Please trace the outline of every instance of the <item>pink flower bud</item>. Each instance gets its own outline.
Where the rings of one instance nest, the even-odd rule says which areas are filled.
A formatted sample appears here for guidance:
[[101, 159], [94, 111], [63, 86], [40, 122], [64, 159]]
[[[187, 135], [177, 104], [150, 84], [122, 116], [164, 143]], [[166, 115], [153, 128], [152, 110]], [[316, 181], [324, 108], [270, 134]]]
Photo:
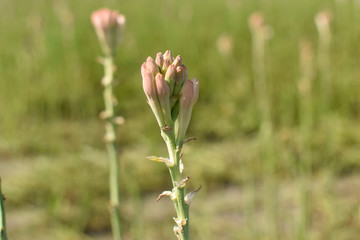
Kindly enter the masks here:
[[178, 95], [180, 93], [181, 89], [183, 86], [188, 77], [187, 67], [186, 69], [185, 65], [181, 65], [183, 66], [178, 66], [176, 69], [175, 85], [173, 95]]
[[162, 117], [162, 112], [158, 97], [157, 96], [157, 92], [156, 90], [154, 77], [151, 71], [146, 67], [146, 63], [143, 63], [141, 67], [141, 72], [143, 80], [143, 88], [149, 104], [151, 108], [154, 113], [160, 127], [164, 127], [165, 125], [164, 121]]
[[167, 70], [165, 76], [165, 80], [166, 80], [168, 84], [170, 89], [170, 93], [173, 93], [174, 88], [175, 84], [176, 70], [175, 66], [171, 64]]
[[157, 93], [157, 95], [159, 99], [164, 98], [169, 98], [170, 94], [170, 90], [168, 85], [166, 81], [165, 80], [164, 75], [160, 73], [158, 73], [155, 78], [156, 87]]
[[163, 64], [164, 61], [163, 56], [161, 52], [157, 53], [155, 62], [156, 62], [157, 65], [161, 68]]
[[96, 32], [103, 50], [104, 54], [108, 55], [113, 53], [116, 49], [122, 37], [125, 25], [125, 19], [124, 15], [120, 14], [116, 11], [113, 11], [109, 9], [100, 9], [100, 10], [93, 12], [91, 16], [91, 20]]
[[159, 68], [158, 66], [155, 62], [151, 57], [148, 57], [146, 63], [147, 70], [148, 68], [151, 71], [154, 76], [158, 73], [159, 73]]
[[169, 59], [165, 59], [162, 67], [162, 72], [166, 72], [168, 68], [171, 64], [170, 60]]
[[177, 129], [176, 128], [177, 134], [176, 132], [177, 140], [177, 145], [182, 145], [191, 117], [193, 107], [197, 101], [199, 94], [199, 82], [196, 78], [192, 80], [188, 80], [186, 81], [182, 90], [182, 94], [179, 101], [180, 101], [180, 107], [179, 111]]
[[154, 99], [156, 98], [156, 94], [154, 82], [154, 77], [150, 70], [147, 69], [146, 64], [147, 63], [143, 63], [141, 67], [141, 72], [143, 80], [143, 88], [146, 95], [148, 99]]
[[165, 59], [163, 60], [169, 60], [170, 61], [170, 65], [173, 61], [173, 59], [172, 54], [170, 50], [167, 50], [164, 54], [163, 58]]
[[176, 67], [180, 66], [182, 63], [182, 59], [180, 55], [178, 55], [175, 59], [172, 64], [173, 65]]
[[171, 115], [170, 102], [170, 89], [167, 82], [165, 80], [164, 75], [163, 75], [160, 73], [158, 73], [155, 78], [155, 79], [157, 94], [160, 104], [165, 120], [166, 125], [170, 126], [172, 123]]
[[199, 81], [196, 79], [192, 79], [194, 80], [188, 80], [186, 81], [182, 90], [182, 95], [180, 99], [180, 108], [185, 108], [183, 109], [191, 108], [197, 101], [199, 94]]

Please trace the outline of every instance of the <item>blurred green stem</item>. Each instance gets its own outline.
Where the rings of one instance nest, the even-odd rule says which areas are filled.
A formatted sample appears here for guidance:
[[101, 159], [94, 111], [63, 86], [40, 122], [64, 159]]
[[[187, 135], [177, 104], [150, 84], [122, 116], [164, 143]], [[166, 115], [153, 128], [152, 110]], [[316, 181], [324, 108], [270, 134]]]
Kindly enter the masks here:
[[312, 84], [313, 80], [312, 51], [309, 45], [302, 44], [300, 54], [301, 56], [300, 61], [300, 65], [302, 73], [302, 77], [300, 79], [298, 84], [299, 94], [300, 137], [300, 144], [301, 148], [300, 157], [299, 168], [301, 196], [301, 213], [297, 237], [298, 240], [303, 240], [308, 239], [308, 233], [311, 217], [310, 205], [311, 201], [310, 183], [311, 179], [312, 155], [311, 147], [312, 143]]
[[267, 39], [265, 32], [266, 27], [262, 26], [261, 28], [257, 28], [253, 31], [252, 54], [252, 63], [254, 78], [254, 86], [260, 119], [260, 149], [261, 158], [263, 161], [265, 180], [264, 186], [266, 191], [265, 195], [265, 211], [270, 224], [266, 234], [269, 239], [278, 239], [277, 222], [277, 196], [275, 172], [276, 163], [273, 130], [273, 125], [271, 116], [272, 112], [272, 108], [266, 79], [265, 62], [265, 47]]
[[0, 180], [0, 240], [7, 240], [6, 225], [5, 216], [4, 201], [5, 199], [3, 195], [2, 196], [1, 181], [1, 177]]
[[321, 84], [320, 83], [321, 89], [320, 94], [321, 100], [321, 106], [323, 113], [328, 113], [331, 108], [332, 100], [332, 89], [331, 72], [330, 55], [331, 33], [329, 27], [325, 27], [318, 29], [319, 34], [318, 49], [318, 62]]
[[[321, 108], [319, 112], [322, 114], [321, 119], [326, 135], [325, 150], [324, 159], [327, 159], [330, 171], [328, 180], [326, 184], [327, 185], [329, 197], [327, 198], [329, 202], [328, 203], [334, 211], [332, 211], [332, 214], [327, 221], [334, 224], [337, 220], [336, 213], [337, 209], [336, 205], [337, 198], [334, 191], [336, 168], [336, 150], [334, 140], [338, 138], [336, 128], [334, 128], [335, 124], [332, 126], [328, 125], [330, 121], [337, 117], [337, 112], [331, 110], [334, 103], [332, 75], [331, 72], [332, 68], [331, 61], [331, 41], [332, 35], [330, 26], [330, 22], [329, 20], [325, 26], [318, 27], [319, 38], [318, 43], [318, 69], [320, 73], [321, 99]], [[329, 236], [333, 233], [333, 228], [330, 227], [327, 231]]]
[[243, 208], [244, 216], [246, 220], [246, 229], [247, 233], [245, 239], [257, 240], [261, 239], [259, 237], [259, 233], [257, 230], [257, 225], [258, 221], [255, 219], [256, 213], [257, 196], [256, 191], [257, 191], [256, 186], [256, 180], [255, 176], [256, 174], [253, 168], [249, 170], [248, 168], [242, 167], [241, 169], [241, 173], [244, 178], [244, 182], [245, 182], [243, 189], [244, 193], [248, 191], [248, 194], [242, 194], [243, 200], [242, 199], [243, 204]]
[[133, 161], [128, 163], [128, 165], [122, 167], [125, 169], [126, 167], [127, 171], [123, 172], [124, 176], [123, 178], [128, 180], [127, 185], [122, 187], [126, 187], [126, 191], [128, 192], [130, 200], [133, 204], [132, 206], [135, 210], [133, 215], [132, 213], [131, 220], [132, 223], [130, 227], [131, 235], [131, 240], [140, 240], [144, 238], [144, 220], [143, 211], [144, 206], [143, 205], [143, 200], [141, 196], [141, 190], [139, 186], [139, 180], [136, 173], [136, 167]]
[[105, 105], [105, 109], [103, 117], [106, 121], [105, 126], [106, 133], [105, 138], [108, 155], [109, 163], [109, 175], [110, 197], [110, 204], [109, 208], [111, 219], [111, 223], [113, 235], [114, 240], [121, 240], [120, 200], [119, 187], [119, 169], [118, 154], [116, 146], [116, 126], [114, 120], [114, 108], [113, 85], [113, 77], [115, 69], [112, 56], [108, 54], [105, 58], [103, 62], [104, 66], [104, 71], [105, 75], [103, 79], [104, 90], [103, 95]]
[[173, 188], [172, 193], [173, 191], [174, 196], [172, 200], [174, 204], [177, 215], [177, 220], [183, 224], [178, 225], [180, 231], [176, 234], [180, 240], [190, 240], [189, 221], [189, 206], [185, 202], [185, 183], [182, 174], [180, 157], [181, 155], [181, 146], [177, 145], [176, 144], [173, 128], [169, 130], [162, 130], [162, 134], [163, 138], [166, 143], [168, 149], [170, 161], [171, 161], [175, 164], [172, 166], [168, 166], [172, 182]]

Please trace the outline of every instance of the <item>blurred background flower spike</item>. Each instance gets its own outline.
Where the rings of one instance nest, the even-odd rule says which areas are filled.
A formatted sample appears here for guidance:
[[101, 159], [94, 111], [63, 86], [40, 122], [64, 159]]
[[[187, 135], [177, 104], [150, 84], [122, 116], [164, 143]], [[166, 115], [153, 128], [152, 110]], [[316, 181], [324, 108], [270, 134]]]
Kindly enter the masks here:
[[108, 55], [112, 55], [115, 53], [116, 49], [121, 41], [124, 30], [125, 24], [125, 16], [115, 11], [105, 8], [96, 11], [92, 13], [91, 18], [92, 23], [95, 29], [102, 48], [103, 52], [106, 56]]
[[107, 148], [109, 163], [109, 180], [110, 202], [109, 209], [111, 220], [112, 231], [114, 240], [121, 240], [121, 225], [120, 208], [119, 171], [119, 161], [118, 157], [116, 127], [117, 129], [117, 119], [119, 119], [114, 113], [114, 107], [117, 101], [113, 93], [113, 84], [115, 68], [114, 59], [113, 57], [122, 37], [125, 25], [125, 19], [124, 15], [120, 14], [116, 11], [104, 8], [93, 12], [91, 16], [91, 20], [97, 34], [104, 56], [102, 63], [104, 67], [104, 75], [102, 83], [104, 87], [103, 96], [105, 106], [106, 118], [104, 118], [105, 122], [105, 140]]

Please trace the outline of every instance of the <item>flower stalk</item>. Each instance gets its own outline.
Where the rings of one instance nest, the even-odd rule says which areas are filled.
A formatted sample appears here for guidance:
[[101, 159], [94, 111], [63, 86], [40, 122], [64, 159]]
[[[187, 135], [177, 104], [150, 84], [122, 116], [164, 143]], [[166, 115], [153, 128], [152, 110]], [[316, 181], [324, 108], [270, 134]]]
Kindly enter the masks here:
[[301, 196], [301, 213], [297, 235], [297, 240], [304, 240], [309, 238], [308, 234], [308, 230], [311, 224], [311, 193], [310, 188], [312, 160], [312, 152], [311, 150], [313, 121], [312, 110], [313, 101], [312, 98], [312, 92], [314, 77], [315, 76], [313, 64], [313, 51], [310, 42], [304, 40], [300, 42], [300, 57], [299, 62], [300, 64], [301, 76], [298, 82], [299, 102], [299, 111], [300, 121], [299, 125], [300, 145], [300, 153], [299, 172], [301, 180], [300, 182]]
[[104, 86], [104, 90], [103, 95], [105, 106], [105, 111], [107, 115], [105, 119], [105, 139], [109, 162], [109, 176], [110, 198], [110, 202], [109, 209], [111, 218], [111, 222], [114, 239], [119, 240], [121, 239], [121, 234], [120, 205], [119, 182], [119, 171], [118, 153], [116, 143], [116, 125], [114, 119], [114, 111], [113, 90], [112, 85], [114, 68], [113, 61], [113, 57], [108, 57], [104, 59], [105, 78], [109, 82], [104, 84], [105, 81], [103, 81]]
[[105, 122], [105, 139], [109, 163], [109, 182], [110, 202], [109, 209], [111, 220], [112, 231], [114, 240], [121, 240], [121, 222], [120, 209], [119, 176], [119, 166], [117, 146], [116, 144], [117, 138], [116, 131], [117, 125], [123, 122], [123, 117], [116, 117], [114, 113], [114, 107], [117, 103], [113, 94], [113, 84], [115, 68], [114, 61], [114, 56], [122, 35], [125, 23], [125, 17], [117, 12], [106, 9], [101, 9], [93, 13], [91, 17], [92, 22], [97, 34], [104, 56], [101, 62], [104, 67], [104, 76], [102, 80], [102, 84], [104, 88], [103, 95], [105, 110], [99, 115]]
[[182, 60], [180, 56], [173, 58], [170, 51], [166, 51], [164, 54], [158, 53], [154, 61], [150, 56], [141, 66], [141, 72], [143, 80], [143, 88], [149, 104], [156, 118], [161, 131], [161, 135], [165, 142], [168, 150], [169, 158], [156, 157], [152, 156], [147, 158], [151, 160], [165, 163], [169, 171], [172, 183], [172, 190], [161, 193], [156, 201], [167, 195], [173, 201], [177, 216], [174, 218], [175, 224], [173, 229], [174, 233], [179, 240], [190, 240], [189, 215], [189, 207], [194, 196], [198, 190], [186, 194], [185, 189], [186, 183], [190, 178], [183, 175], [182, 150], [183, 145], [186, 141], [184, 137], [190, 121], [193, 107], [197, 101], [199, 93], [199, 83], [197, 79], [188, 80], [187, 68], [182, 64]]
[[321, 110], [327, 113], [331, 106], [333, 99], [332, 93], [331, 70], [330, 56], [331, 38], [332, 38], [331, 33], [331, 28], [332, 15], [330, 11], [324, 10], [317, 13], [315, 17], [315, 24], [318, 31], [319, 38], [318, 41], [318, 64], [321, 81], [321, 104], [322, 109]]
[[[328, 204], [334, 208], [334, 213], [328, 217], [328, 221], [331, 225], [336, 223], [338, 214], [335, 199], [336, 193], [334, 192], [335, 178], [337, 166], [336, 149], [336, 145], [339, 140], [339, 129], [333, 126], [340, 126], [340, 124], [334, 124], [330, 125], [329, 123], [335, 121], [339, 121], [339, 117], [336, 111], [330, 111], [334, 104], [334, 83], [332, 79], [331, 50], [331, 43], [332, 39], [331, 24], [334, 16], [330, 10], [322, 10], [315, 15], [315, 24], [318, 31], [318, 49], [317, 53], [318, 69], [320, 80], [320, 107], [318, 113], [320, 113], [319, 117], [325, 133], [325, 149], [323, 158], [327, 159], [329, 168], [328, 176], [326, 184], [328, 196], [326, 199], [328, 200]], [[325, 230], [330, 236], [333, 231], [331, 227]]]
[[[272, 109], [270, 93], [266, 76], [265, 61], [266, 43], [272, 36], [272, 30], [270, 26], [266, 24], [263, 14], [259, 12], [254, 12], [249, 18], [249, 25], [252, 35], [252, 61], [255, 96], [257, 100], [260, 125], [260, 158], [263, 160], [264, 174], [266, 176], [265, 185], [266, 192], [264, 197], [265, 201], [265, 209], [267, 217], [267, 221], [271, 223], [266, 231], [269, 238], [279, 239], [277, 219], [278, 217], [277, 206], [277, 195], [275, 169], [276, 165], [274, 139], [274, 129], [272, 119]], [[251, 207], [256, 210], [256, 205]]]
[[7, 240], [6, 225], [5, 212], [4, 203], [5, 199], [2, 193], [1, 184], [1, 177], [0, 179], [0, 240]]

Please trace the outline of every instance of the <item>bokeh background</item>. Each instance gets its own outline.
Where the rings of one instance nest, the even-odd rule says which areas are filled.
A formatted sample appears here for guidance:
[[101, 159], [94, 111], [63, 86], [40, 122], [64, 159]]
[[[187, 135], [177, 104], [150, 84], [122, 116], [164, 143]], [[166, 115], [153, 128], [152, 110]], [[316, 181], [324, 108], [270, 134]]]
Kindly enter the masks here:
[[[323, 240], [358, 240], [360, 235], [360, 26], [360, 0], [312, 0], [302, 1], [280, 0], [183, 0], [135, 1], [55, 0], [0, 0], [0, 174], [6, 201], [7, 221], [9, 238], [14, 240], [111, 239], [108, 211], [107, 159], [103, 138], [103, 123], [97, 116], [103, 109], [101, 80], [103, 68], [95, 60], [101, 53], [90, 19], [91, 12], [104, 6], [119, 10], [127, 19], [126, 31], [116, 59], [118, 66], [116, 92], [118, 103], [115, 111], [127, 120], [118, 130], [120, 151], [123, 228], [125, 239], [176, 239], [172, 232], [174, 211], [171, 201], [166, 199], [153, 203], [159, 193], [171, 188], [166, 166], [144, 159], [148, 155], [166, 156], [166, 148], [162, 140], [154, 117], [146, 102], [142, 89], [140, 66], [147, 56], [169, 49], [176, 55], [180, 53], [191, 77], [200, 80], [200, 98], [194, 110], [188, 136], [195, 136], [199, 140], [190, 142], [184, 148], [185, 174], [191, 177], [189, 189], [203, 186], [191, 206], [191, 228], [193, 239], [254, 240], [306, 239]], [[261, 11], [269, 31], [265, 46], [264, 69], [253, 63], [252, 36], [248, 23], [249, 16], [256, 11]], [[331, 38], [329, 51], [323, 49], [314, 20], [315, 14], [325, 9], [331, 13], [330, 31]], [[258, 103], [262, 98], [256, 87], [257, 76], [264, 76], [267, 84], [266, 100], [270, 118], [264, 123], [262, 110]], [[302, 79], [312, 86], [301, 87]]]

